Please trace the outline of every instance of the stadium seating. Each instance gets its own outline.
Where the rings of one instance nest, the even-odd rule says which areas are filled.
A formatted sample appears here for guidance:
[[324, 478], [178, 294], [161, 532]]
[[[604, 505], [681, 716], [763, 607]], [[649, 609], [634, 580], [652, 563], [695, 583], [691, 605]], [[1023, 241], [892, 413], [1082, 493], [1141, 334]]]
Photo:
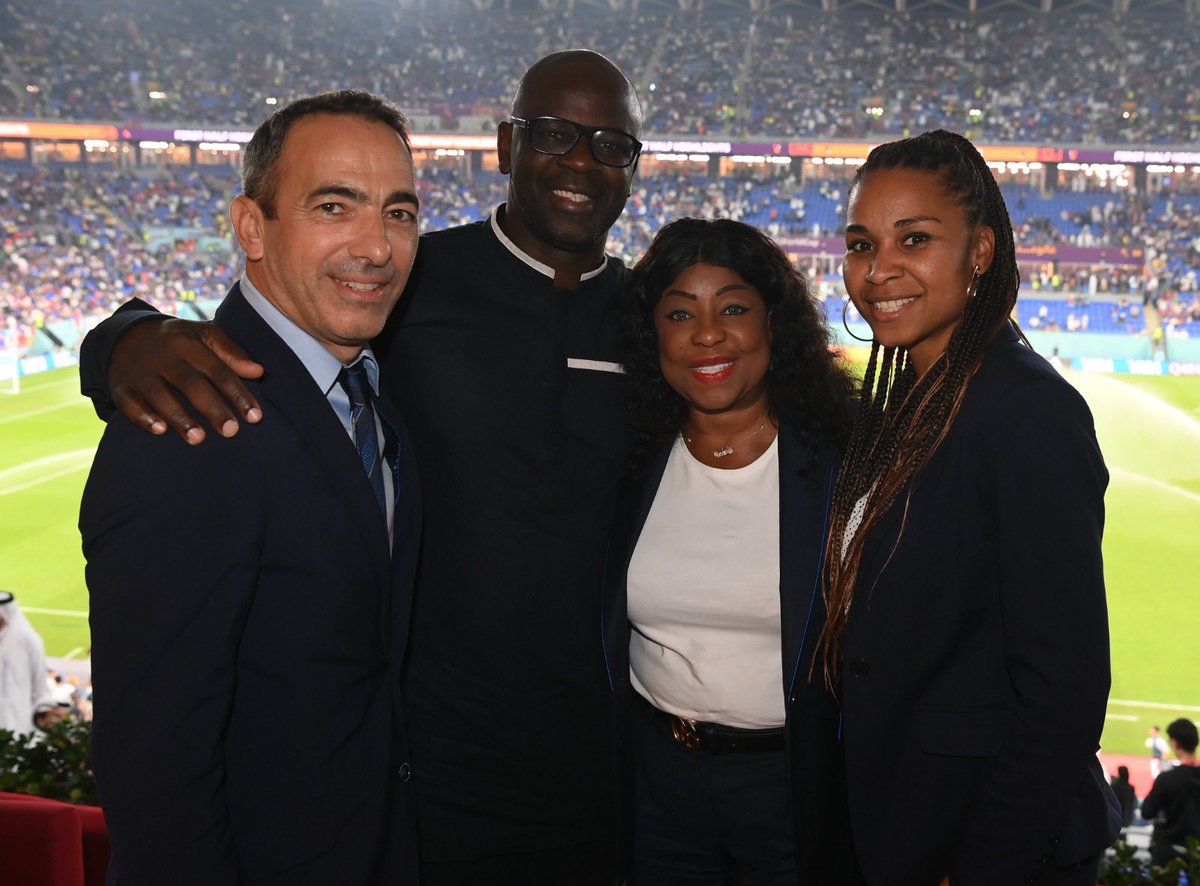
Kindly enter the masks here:
[[830, 17], [788, 2], [756, 14], [746, 5], [724, 3], [683, 14], [671, 3], [643, 3], [636, 14], [594, 2], [547, 10], [520, 3], [476, 10], [470, 3], [426, 3], [409, 9], [388, 0], [356, 0], [352, 13], [336, 0], [270, 0], [258, 3], [110, 0], [101, 6], [82, 0], [49, 0], [6, 6], [0, 41], [0, 117], [162, 122], [183, 125], [253, 125], [278, 101], [336, 86], [356, 85], [398, 97], [406, 107], [452, 121], [460, 115], [502, 119], [520, 73], [541, 51], [588, 45], [619, 61], [641, 88], [648, 112], [648, 130], [661, 134], [858, 138], [940, 127], [967, 132], [977, 140], [1186, 145], [1200, 140], [1200, 120], [1194, 112], [1195, 57], [1200, 56], [1200, 31], [1180, 27], [1169, 4], [1135, 5], [1120, 19], [1097, 11], [1057, 10], [1051, 15], [1002, 3], [974, 16], [933, 4], [912, 12]]
[[[477, 10], [474, 5], [357, 0], [350, 15], [340, 0], [266, 0], [260, 3], [112, 0], [98, 7], [83, 0], [4, 4], [0, 20], [0, 117], [252, 127], [283, 100], [333, 86], [357, 85], [396, 96], [413, 113], [453, 131], [469, 118], [489, 130], [504, 116], [519, 74], [540, 53], [563, 46], [590, 45], [616, 59], [635, 79], [647, 111], [647, 134], [807, 138], [882, 138], [939, 125], [966, 132], [977, 140], [1070, 143], [1185, 144], [1200, 141], [1193, 60], [1200, 56], [1200, 29], [1173, 27], [1171, 3], [1114, 18], [1097, 10], [1041, 12], [1002, 3], [974, 16], [936, 4], [903, 14], [828, 17], [788, 1], [756, 14], [740, 4], [714, 4], [684, 15], [670, 2], [643, 2], [636, 12], [588, 2], [549, 12], [520, 1]], [[239, 269], [224, 212], [237, 183], [231, 166], [194, 170], [83, 170], [79, 163], [6, 161], [0, 172], [0, 318], [38, 327], [42, 345], [73, 341], [114, 305], [136, 295], [174, 312], [220, 295]], [[1147, 273], [1124, 266], [1061, 266], [1025, 270], [1034, 299], [1025, 301], [1022, 319], [1065, 329], [1143, 332], [1141, 312], [1117, 315], [1096, 303], [1082, 310], [1058, 300], [1065, 291], [1157, 302], [1169, 336], [1197, 336], [1200, 308], [1192, 309], [1200, 264], [1200, 199], [1186, 179], [1163, 194], [1132, 194], [1078, 178], [1054, 194], [1006, 181], [1003, 187], [1020, 246], [1135, 246], [1147, 249]], [[626, 212], [613, 229], [609, 250], [632, 263], [664, 223], [683, 214], [740, 218], [776, 236], [838, 235], [845, 198], [846, 175], [798, 181], [785, 170], [701, 176], [661, 170], [640, 176]], [[424, 163], [420, 183], [426, 231], [480, 218], [505, 197], [504, 177], [478, 171], [469, 176]]]

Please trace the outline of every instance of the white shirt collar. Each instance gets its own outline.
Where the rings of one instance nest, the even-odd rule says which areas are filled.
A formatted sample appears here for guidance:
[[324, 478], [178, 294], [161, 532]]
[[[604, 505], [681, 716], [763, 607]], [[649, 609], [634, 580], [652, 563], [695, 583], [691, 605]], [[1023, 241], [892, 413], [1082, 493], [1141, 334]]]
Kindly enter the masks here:
[[[519, 248], [503, 231], [498, 222], [498, 215], [501, 209], [506, 207], [506, 203], [501, 203], [492, 210], [489, 217], [490, 226], [497, 239], [516, 257], [535, 270], [553, 280], [555, 276], [555, 272], [553, 268], [537, 260]], [[592, 279], [602, 273], [607, 266], [608, 258], [606, 253], [601, 263], [596, 269], [583, 274], [580, 278], [581, 282]]]
[[[241, 292], [251, 306], [295, 354], [309, 372], [324, 395], [329, 396], [330, 391], [336, 383], [343, 364], [314, 337], [295, 323], [268, 299], [251, 281], [245, 273], [240, 282]], [[366, 346], [360, 356], [365, 362], [369, 381], [377, 395], [379, 392], [379, 376], [377, 364], [370, 348]], [[358, 362], [358, 357], [350, 363]]]

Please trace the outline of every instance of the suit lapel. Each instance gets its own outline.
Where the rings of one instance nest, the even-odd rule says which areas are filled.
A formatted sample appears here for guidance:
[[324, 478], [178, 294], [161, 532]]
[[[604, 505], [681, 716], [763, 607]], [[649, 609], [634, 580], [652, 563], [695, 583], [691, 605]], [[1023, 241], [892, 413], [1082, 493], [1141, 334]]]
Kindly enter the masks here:
[[779, 443], [780, 475], [780, 592], [783, 676], [785, 696], [790, 699], [796, 680], [806, 678], [808, 661], [825, 617], [820, 578], [829, 507], [836, 470], [836, 460], [830, 459], [825, 470], [807, 471], [814, 458], [785, 424], [780, 428]]
[[672, 448], [672, 443], [657, 455], [642, 479], [627, 484], [622, 494], [614, 521], [605, 566], [601, 620], [601, 631], [611, 686], [615, 686], [627, 680], [628, 664], [629, 626], [627, 614], [627, 582], [628, 566], [656, 495]]
[[[264, 420], [281, 420], [289, 423], [337, 493], [335, 498], [343, 504], [350, 518], [357, 526], [359, 535], [383, 586], [390, 587], [390, 567], [385, 524], [352, 442], [305, 366], [246, 301], [236, 284], [226, 297], [216, 315], [216, 322], [267, 368], [259, 388], [260, 396], [267, 400]], [[299, 482], [314, 482], [303, 478]]]

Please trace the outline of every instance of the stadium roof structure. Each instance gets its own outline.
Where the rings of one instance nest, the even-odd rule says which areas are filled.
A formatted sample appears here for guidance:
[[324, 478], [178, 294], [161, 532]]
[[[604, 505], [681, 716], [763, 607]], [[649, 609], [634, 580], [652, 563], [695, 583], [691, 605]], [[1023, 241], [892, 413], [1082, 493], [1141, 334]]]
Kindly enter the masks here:
[[[537, 8], [548, 10], [593, 6], [615, 11], [655, 9], [696, 13], [703, 12], [710, 14], [723, 8], [745, 12], [786, 12], [793, 8], [805, 11], [819, 10], [827, 12], [866, 7], [895, 12], [905, 12], [934, 7], [942, 7], [962, 13], [973, 14], [1015, 9], [1051, 14], [1066, 12], [1107, 12], [1117, 16], [1146, 14], [1181, 13], [1192, 21], [1200, 14], [1200, 0], [470, 0], [471, 4], [480, 9], [502, 6], [508, 8]], [[399, 0], [401, 5], [421, 6], [425, 0]]]

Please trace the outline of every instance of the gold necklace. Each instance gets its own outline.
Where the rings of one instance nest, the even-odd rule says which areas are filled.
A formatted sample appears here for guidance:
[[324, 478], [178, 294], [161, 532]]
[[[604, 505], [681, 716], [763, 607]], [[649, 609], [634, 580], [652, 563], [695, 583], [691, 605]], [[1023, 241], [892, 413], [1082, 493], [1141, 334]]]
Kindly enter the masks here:
[[[728, 456], [734, 454], [736, 446], [746, 442], [758, 434], [766, 427], [770, 420], [770, 415], [764, 417], [763, 422], [747, 435], [718, 448], [710, 451], [714, 458], [720, 459]], [[685, 434], [684, 437], [686, 443], [690, 445], [693, 443], [693, 438]]]

